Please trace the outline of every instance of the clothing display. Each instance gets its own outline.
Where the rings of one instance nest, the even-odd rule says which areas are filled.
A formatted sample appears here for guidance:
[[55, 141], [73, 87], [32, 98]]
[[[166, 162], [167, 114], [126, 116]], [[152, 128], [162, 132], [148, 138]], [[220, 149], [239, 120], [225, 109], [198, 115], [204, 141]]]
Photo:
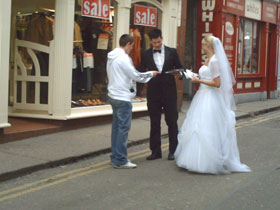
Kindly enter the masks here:
[[49, 17], [42, 13], [38, 13], [40, 14], [36, 14], [32, 15], [34, 16], [28, 24], [26, 32], [26, 41], [28, 41], [38, 43], [44, 45], [49, 46], [51, 40], [53, 40], [53, 23], [54, 23], [53, 19]]
[[[83, 40], [83, 49], [88, 53], [93, 53], [95, 59], [94, 60], [94, 71], [93, 82], [96, 84], [100, 83], [103, 84], [107, 84], [106, 66], [107, 56], [108, 52], [112, 49], [112, 40], [113, 35], [112, 31], [112, 27], [104, 27], [106, 24], [102, 24], [94, 19], [90, 18], [83, 20], [81, 24], [82, 25], [81, 29]], [[107, 41], [106, 39], [107, 36]]]
[[142, 42], [144, 45], [143, 49], [146, 50], [150, 48], [150, 39], [147, 33], [144, 33], [143, 37], [144, 35], [144, 38]]
[[[87, 106], [104, 105], [107, 101], [107, 86], [108, 82], [106, 70], [107, 53], [112, 50], [113, 40], [113, 31], [114, 29], [112, 20], [99, 19], [91, 17], [87, 17], [80, 15], [81, 8], [76, 1], [74, 26], [73, 35], [73, 53], [72, 76], [72, 107], [81, 106]], [[46, 12], [41, 9], [41, 11], [31, 14], [19, 14], [17, 17], [17, 38], [23, 40], [48, 46], [50, 46], [50, 42], [54, 39], [54, 26], [55, 22], [54, 17], [55, 12]], [[35, 67], [31, 58], [25, 49], [20, 49], [20, 54], [25, 65], [30, 70], [30, 74], [34, 76], [49, 76], [49, 54], [37, 51], [34, 51], [38, 59], [40, 67], [40, 75], [35, 75]], [[40, 99], [44, 104], [48, 104], [48, 92], [49, 90], [48, 83], [40, 83]], [[34, 95], [31, 89], [33, 84], [28, 84], [29, 91], [27, 100], [34, 104]], [[113, 10], [111, 7], [112, 16], [113, 17]]]
[[[54, 20], [52, 17], [53, 13], [43, 12], [39, 13], [29, 14], [22, 14], [16, 17], [16, 39], [23, 40], [47, 46], [49, 46], [51, 40], [53, 40], [53, 32]], [[47, 53], [34, 50], [40, 69], [35, 69], [34, 62], [31, 57], [27, 52], [26, 48], [19, 48], [18, 51], [21, 57], [21, 59], [27, 71], [28, 76], [32, 76], [36, 77], [43, 76], [49, 76], [49, 54]], [[49, 100], [48, 96], [49, 86], [48, 82], [39, 82], [40, 90], [40, 104], [48, 104]], [[26, 85], [26, 99], [27, 103], [35, 103], [35, 82], [28, 82]]]
[[83, 45], [82, 43], [83, 41], [80, 28], [79, 24], [75, 21], [74, 24], [74, 47], [78, 47], [82, 49], [83, 49]]
[[[52, 17], [50, 17], [43, 13], [37, 13], [39, 14], [34, 14], [31, 16], [31, 20], [29, 21], [27, 25], [26, 34], [22, 35], [24, 36], [26, 41], [28, 41], [44, 45], [49, 46], [51, 40], [53, 40], [53, 27], [54, 21]], [[35, 52], [40, 66], [40, 76], [47, 76], [49, 75], [49, 54], [47, 53], [42, 52], [34, 51]], [[35, 71], [33, 62], [30, 57], [25, 50], [22, 52], [23, 60], [25, 60], [32, 65], [32, 70], [31, 75], [38, 76], [39, 76], [39, 75], [35, 75]]]
[[72, 85], [72, 93], [75, 94], [78, 92], [91, 92], [92, 90], [92, 80], [93, 62], [93, 58], [92, 54], [84, 53], [83, 52], [79, 47], [75, 47], [74, 49], [74, 53], [73, 57], [74, 59], [73, 66]]
[[[131, 50], [130, 55], [133, 61], [134, 66], [141, 71], [142, 70], [138, 68], [141, 62], [141, 56], [143, 52], [151, 47], [150, 40], [148, 34], [148, 32], [153, 28], [149, 27], [138, 26], [134, 26], [130, 29], [130, 33], [134, 38], [134, 43], [132, 51]], [[133, 100], [137, 102], [146, 101], [145, 96], [146, 98], [146, 84], [136, 82], [136, 98]]]
[[107, 104], [99, 99], [80, 99], [76, 101], [72, 100], [71, 104], [73, 108], [74, 107], [92, 106], [103, 105]]
[[[72, 92], [72, 106], [88, 106], [104, 104], [107, 99], [107, 79], [106, 68], [107, 54], [112, 47], [113, 27], [111, 23], [77, 15], [75, 17], [75, 26], [77, 26], [74, 31], [74, 35], [77, 34], [74, 41], [73, 60]], [[98, 100], [102, 103], [92, 103], [87, 100]]]
[[131, 50], [130, 55], [133, 61], [134, 66], [137, 68], [138, 68], [141, 61], [141, 54], [146, 50], [150, 48], [150, 40], [148, 34], [144, 31], [149, 31], [142, 27], [140, 28], [131, 28], [130, 31], [130, 35], [134, 37], [134, 43], [132, 51]]
[[94, 106], [107, 104], [105, 102], [98, 98], [99, 96], [95, 96], [92, 94], [93, 90], [93, 85], [94, 85], [93, 81], [94, 61], [94, 55], [91, 53], [87, 53], [79, 46], [81, 45], [74, 45], [73, 56], [73, 60], [72, 83], [72, 100], [71, 105], [73, 108], [77, 107]]
[[137, 68], [139, 65], [141, 61], [141, 35], [138, 29], [137, 28], [135, 29], [130, 29], [130, 35], [134, 37], [134, 43], [133, 48], [130, 53], [130, 55], [133, 61], [134, 66]]

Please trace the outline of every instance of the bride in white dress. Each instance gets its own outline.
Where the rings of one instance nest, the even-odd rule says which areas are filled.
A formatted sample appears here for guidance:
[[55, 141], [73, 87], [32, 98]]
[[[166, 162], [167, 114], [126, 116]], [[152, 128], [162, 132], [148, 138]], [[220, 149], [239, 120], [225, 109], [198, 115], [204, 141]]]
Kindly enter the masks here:
[[240, 162], [239, 153], [236, 136], [235, 125], [236, 123], [234, 109], [235, 111], [235, 105], [232, 86], [236, 83], [221, 42], [219, 39], [213, 36], [206, 36], [202, 42], [202, 48], [208, 57], [208, 61], [199, 70], [200, 79], [193, 77], [192, 82], [196, 83], [200, 83], [200, 87], [194, 97], [178, 135], [178, 145], [174, 155], [178, 166], [192, 171], [201, 173], [222, 174], [234, 172], [247, 172], [251, 171], [249, 167]]

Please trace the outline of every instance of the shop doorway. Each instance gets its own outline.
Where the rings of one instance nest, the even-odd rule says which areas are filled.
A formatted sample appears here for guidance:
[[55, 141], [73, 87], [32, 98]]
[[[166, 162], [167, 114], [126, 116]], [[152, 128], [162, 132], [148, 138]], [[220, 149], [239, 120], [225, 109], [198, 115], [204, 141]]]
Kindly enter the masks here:
[[[27, 41], [17, 39], [15, 43], [14, 72], [14, 95], [13, 110], [24, 110], [43, 111], [48, 112], [48, 115], [52, 113], [51, 107], [52, 89], [52, 83], [53, 75], [52, 71], [53, 57], [53, 40], [50, 45], [51, 46], [47, 46]], [[22, 54], [26, 54], [30, 57], [31, 61], [32, 65], [29, 69], [24, 63]]]
[[37, 3], [33, 0], [13, 0], [12, 5], [11, 24], [10, 63], [9, 105], [10, 107], [9, 116], [20, 114], [31, 114], [29, 113], [48, 115], [52, 114], [52, 100], [53, 96], [52, 92], [53, 84], [53, 71], [54, 43], [53, 45], [54, 30], [55, 0], [44, 0]]

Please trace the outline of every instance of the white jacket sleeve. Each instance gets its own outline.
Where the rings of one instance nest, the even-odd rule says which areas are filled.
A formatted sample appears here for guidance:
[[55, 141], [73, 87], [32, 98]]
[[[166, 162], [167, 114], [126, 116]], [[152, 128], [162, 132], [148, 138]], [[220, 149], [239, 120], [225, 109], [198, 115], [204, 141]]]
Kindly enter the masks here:
[[153, 72], [149, 71], [144, 73], [139, 73], [141, 72], [137, 71], [133, 64], [131, 59], [130, 59], [128, 55], [126, 58], [124, 58], [120, 59], [118, 63], [119, 63], [119, 67], [123, 70], [125, 74], [133, 80], [137, 82], [143, 83], [147, 83], [153, 76]]

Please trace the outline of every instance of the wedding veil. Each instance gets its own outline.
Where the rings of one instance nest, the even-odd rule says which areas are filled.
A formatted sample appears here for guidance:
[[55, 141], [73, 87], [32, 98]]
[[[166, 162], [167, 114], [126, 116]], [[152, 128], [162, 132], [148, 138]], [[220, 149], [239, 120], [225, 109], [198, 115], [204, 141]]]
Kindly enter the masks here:
[[234, 98], [233, 90], [233, 86], [236, 82], [231, 68], [226, 55], [222, 44], [219, 38], [213, 36], [213, 46], [216, 58], [217, 58], [220, 69], [220, 79], [221, 83], [220, 88], [222, 92], [225, 102], [228, 108], [232, 110], [236, 110], [236, 106]]

